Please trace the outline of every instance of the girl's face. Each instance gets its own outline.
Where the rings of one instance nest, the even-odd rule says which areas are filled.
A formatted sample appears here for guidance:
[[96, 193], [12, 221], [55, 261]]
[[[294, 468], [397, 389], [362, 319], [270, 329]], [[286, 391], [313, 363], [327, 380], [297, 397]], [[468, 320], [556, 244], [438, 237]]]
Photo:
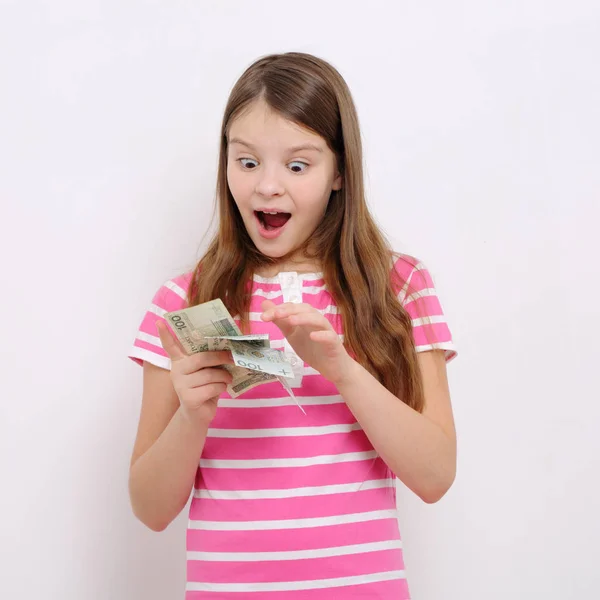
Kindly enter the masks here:
[[335, 155], [320, 136], [285, 119], [269, 107], [263, 100], [259, 100], [233, 121], [229, 129], [227, 171], [228, 185], [251, 238], [260, 252], [272, 258], [279, 258], [295, 250], [309, 238], [324, 216], [331, 192], [341, 188], [342, 178], [337, 172]]

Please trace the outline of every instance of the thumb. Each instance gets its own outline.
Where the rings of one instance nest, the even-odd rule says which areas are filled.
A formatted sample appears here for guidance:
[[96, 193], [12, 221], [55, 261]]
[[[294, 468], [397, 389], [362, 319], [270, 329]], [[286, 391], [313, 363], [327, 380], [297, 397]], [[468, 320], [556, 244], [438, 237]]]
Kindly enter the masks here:
[[167, 353], [172, 362], [187, 357], [179, 341], [172, 334], [163, 321], [156, 321], [155, 324], [157, 328], [161, 343], [164, 349]]

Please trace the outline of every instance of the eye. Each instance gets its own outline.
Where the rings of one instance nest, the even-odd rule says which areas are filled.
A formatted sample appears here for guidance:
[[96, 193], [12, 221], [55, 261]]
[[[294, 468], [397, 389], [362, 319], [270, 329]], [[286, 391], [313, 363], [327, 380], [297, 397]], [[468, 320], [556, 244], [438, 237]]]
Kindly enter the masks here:
[[304, 162], [300, 161], [293, 161], [288, 164], [289, 169], [294, 173], [301, 173], [305, 171], [308, 166], [308, 164]]
[[254, 160], [249, 158], [240, 158], [238, 160], [244, 169], [251, 170], [252, 170], [258, 165], [257, 161]]

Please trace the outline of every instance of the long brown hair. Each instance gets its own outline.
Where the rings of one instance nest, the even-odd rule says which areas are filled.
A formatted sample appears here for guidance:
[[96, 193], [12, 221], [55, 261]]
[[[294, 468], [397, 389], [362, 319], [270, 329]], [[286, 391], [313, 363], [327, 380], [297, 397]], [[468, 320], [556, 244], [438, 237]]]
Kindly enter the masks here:
[[424, 404], [422, 383], [412, 333], [411, 319], [397, 298], [397, 293], [405, 283], [392, 267], [394, 257], [388, 244], [368, 210], [364, 192], [362, 147], [357, 113], [347, 84], [335, 68], [323, 60], [308, 54], [292, 52], [263, 57], [249, 67], [233, 87], [225, 109], [222, 123], [216, 199], [219, 216], [218, 231], [194, 271], [188, 292], [189, 307], [221, 297], [231, 314], [240, 316], [242, 332], [248, 331], [248, 317], [251, 295], [250, 281], [256, 270], [279, 260], [262, 255], [251, 240], [227, 183], [227, 136], [232, 121], [255, 101], [261, 99], [283, 117], [320, 135], [336, 156], [338, 169], [342, 177], [342, 188], [331, 193], [324, 219], [301, 250], [309, 257], [318, 259], [327, 288], [338, 307], [343, 327], [345, 345], [351, 355], [390, 391], [415, 410], [422, 412]]

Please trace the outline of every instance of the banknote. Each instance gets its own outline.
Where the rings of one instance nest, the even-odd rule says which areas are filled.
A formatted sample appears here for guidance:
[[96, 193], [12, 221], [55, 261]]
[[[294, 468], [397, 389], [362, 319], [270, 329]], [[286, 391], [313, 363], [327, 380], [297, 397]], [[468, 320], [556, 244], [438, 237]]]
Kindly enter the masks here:
[[164, 315], [186, 352], [190, 354], [212, 350], [231, 350], [235, 365], [222, 365], [232, 376], [233, 380], [227, 389], [233, 398], [264, 383], [279, 381], [303, 411], [286, 379], [294, 377], [293, 368], [282, 351], [271, 348], [268, 334], [243, 335], [221, 300], [217, 299], [197, 306], [167, 313]]
[[270, 348], [270, 342], [268, 334], [254, 334], [256, 335], [224, 336], [208, 336], [204, 338], [207, 342], [210, 350], [230, 350], [231, 346], [230, 341], [244, 342], [249, 347], [251, 346], [257, 348]]
[[237, 366], [252, 370], [288, 378], [294, 378], [294, 374], [290, 363], [282, 351], [270, 348], [265, 342], [268, 344], [268, 340], [260, 339], [261, 345], [255, 343], [259, 340], [243, 341], [238, 341], [232, 336], [226, 337], [206, 337], [209, 350], [230, 350]]

